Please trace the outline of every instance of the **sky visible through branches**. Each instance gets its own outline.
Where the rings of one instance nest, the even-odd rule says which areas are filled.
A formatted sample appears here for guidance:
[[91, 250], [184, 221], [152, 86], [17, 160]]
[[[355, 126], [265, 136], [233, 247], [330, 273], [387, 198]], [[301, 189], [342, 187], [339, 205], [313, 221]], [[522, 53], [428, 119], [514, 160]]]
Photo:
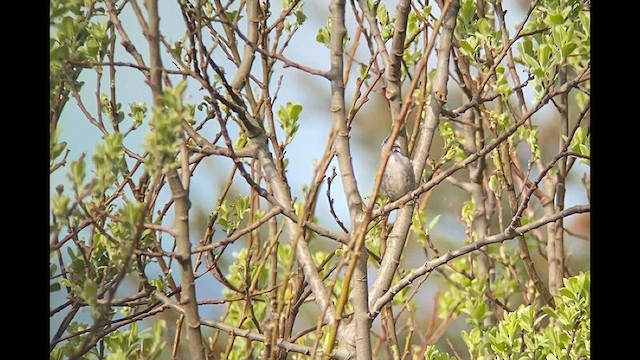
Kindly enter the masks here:
[[[302, 105], [301, 125], [292, 143], [288, 146], [286, 156], [289, 160], [288, 174], [293, 196], [302, 197], [302, 185], [310, 183], [315, 161], [322, 157], [325, 144], [323, 139], [331, 128], [329, 90], [325, 81], [293, 68], [276, 67], [284, 74], [274, 109], [291, 101]], [[365, 193], [371, 191], [379, 158], [378, 145], [390, 130], [387, 110], [379, 111], [385, 97], [378, 91], [371, 96], [369, 102], [355, 119], [351, 133], [354, 167], [359, 186]], [[326, 71], [329, 67], [329, 50], [315, 39], [317, 30], [324, 26], [329, 13], [327, 1], [309, 1], [304, 4], [308, 22], [299, 29], [288, 49], [288, 59]], [[76, 159], [84, 152], [90, 159], [96, 146], [101, 140], [101, 133], [86, 119], [73, 98], [62, 114], [60, 141], [66, 141], [70, 150], [69, 159]], [[191, 184], [192, 203], [191, 214], [210, 211], [233, 163], [214, 157], [208, 157]], [[132, 68], [118, 67], [117, 72], [117, 94], [125, 110], [131, 102], [145, 102], [151, 107], [152, 99], [140, 71]], [[184, 31], [184, 25], [177, 2], [160, 2], [160, 29], [169, 42], [177, 41]], [[432, 235], [436, 242], [440, 237], [461, 243], [465, 238], [463, 225], [452, 215], [441, 218]], [[141, 54], [148, 54], [147, 43], [142, 34], [130, 7], [126, 7], [120, 16], [124, 25]], [[85, 70], [80, 80], [86, 82], [81, 93], [84, 104], [89, 112], [96, 113], [96, 76], [94, 71]], [[332, 194], [337, 215], [348, 223], [349, 215], [345, 199], [340, 189], [340, 177], [336, 177]], [[588, 246], [581, 240], [568, 235], [566, 248], [568, 253], [578, 258], [588, 257]], [[565, 203], [566, 208], [587, 202], [583, 187], [568, 186]], [[318, 203], [317, 213], [324, 225], [333, 230], [340, 230], [331, 219], [326, 198], [322, 198]], [[506, 18], [510, 29], [524, 17], [523, 9], [514, 5], [512, 1], [505, 1], [505, 8], [509, 9]], [[196, 286], [199, 298], [222, 298], [220, 283], [212, 283], [214, 286]], [[50, 177], [50, 194], [54, 194], [56, 185], [61, 184], [68, 188], [72, 187], [64, 171], [56, 171]], [[125, 139], [125, 144], [133, 150], [142, 152], [142, 135], [147, 131], [143, 128]], [[204, 95], [192, 81], [187, 88], [187, 102], [195, 102]], [[581, 175], [590, 170], [582, 164], [575, 164], [569, 181], [578, 182]], [[420, 293], [420, 301], [430, 302], [433, 296], [432, 291], [437, 284], [430, 282]], [[546, 107], [532, 118], [540, 127], [552, 112], [551, 107]], [[64, 291], [51, 294], [51, 306], [64, 302]], [[247, 194], [249, 187], [244, 181], [236, 181], [234, 191]], [[211, 312], [212, 307], [203, 307], [201, 315], [205, 318], [218, 318], [220, 314]], [[119, 50], [116, 61], [133, 62], [128, 53]], [[62, 314], [51, 317], [50, 330], [54, 331], [59, 325]], [[352, 80], [345, 88], [347, 104], [353, 92], [355, 84]], [[347, 11], [347, 29], [354, 29], [353, 12]], [[158, 200], [163, 203], [171, 196], [167, 187]], [[533, 103], [533, 90], [526, 86], [525, 95]], [[171, 58], [163, 53], [165, 67], [171, 69]], [[194, 216], [193, 230], [198, 229], [198, 222], [207, 221]], [[214, 58], [224, 64], [224, 55], [213, 53]], [[101, 92], [108, 92], [108, 82], [103, 79]], [[191, 239], [197, 239], [203, 235], [192, 230]], [[230, 132], [239, 132], [235, 124], [229, 124]], [[273, 1], [274, 13], [279, 11], [279, 2]], [[452, 102], [460, 101], [456, 93], [451, 93]], [[386, 1], [389, 9], [393, 9], [393, 1]], [[427, 213], [428, 222], [436, 213]], [[412, 264], [411, 257], [406, 257], [407, 264]], [[215, 134], [212, 121], [212, 129], [207, 135]], [[574, 218], [567, 220], [569, 229]], [[337, 165], [335, 158], [330, 168]], [[242, 244], [231, 245], [240, 249]], [[368, 58], [368, 54], [363, 54], [362, 59]], [[455, 210], [445, 214], [457, 214]], [[440, 11], [434, 5], [434, 12]], [[166, 219], [173, 219], [171, 213]], [[270, 86], [277, 87], [275, 81]], [[527, 78], [523, 71], [521, 77]], [[157, 275], [150, 272], [149, 277]], [[367, 51], [364, 46], [359, 50]], [[531, 177], [538, 175], [534, 171]]]

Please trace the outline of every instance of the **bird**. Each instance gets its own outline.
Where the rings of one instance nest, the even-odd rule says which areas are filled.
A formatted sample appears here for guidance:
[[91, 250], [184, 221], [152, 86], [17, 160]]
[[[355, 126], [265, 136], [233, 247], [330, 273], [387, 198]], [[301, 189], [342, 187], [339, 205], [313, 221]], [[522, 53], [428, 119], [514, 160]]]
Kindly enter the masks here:
[[[391, 151], [385, 170], [382, 176], [380, 191], [384, 195], [392, 202], [395, 201], [409, 192], [415, 189], [416, 183], [411, 159], [406, 154], [406, 152], [400, 144], [399, 139], [395, 139]], [[383, 140], [380, 148], [383, 149], [388, 140], [388, 137]]]

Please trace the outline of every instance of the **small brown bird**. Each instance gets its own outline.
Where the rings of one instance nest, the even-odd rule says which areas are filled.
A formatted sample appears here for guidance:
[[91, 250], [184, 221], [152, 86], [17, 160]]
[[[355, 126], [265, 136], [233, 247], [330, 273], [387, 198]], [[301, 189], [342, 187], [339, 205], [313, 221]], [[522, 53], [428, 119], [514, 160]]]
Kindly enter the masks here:
[[[391, 148], [391, 152], [385, 170], [382, 176], [381, 187], [380, 189], [383, 194], [388, 197], [390, 201], [395, 201], [409, 192], [415, 189], [416, 183], [413, 170], [412, 162], [406, 154], [397, 138]], [[382, 143], [381, 148], [383, 148], [388, 140], [387, 136]]]

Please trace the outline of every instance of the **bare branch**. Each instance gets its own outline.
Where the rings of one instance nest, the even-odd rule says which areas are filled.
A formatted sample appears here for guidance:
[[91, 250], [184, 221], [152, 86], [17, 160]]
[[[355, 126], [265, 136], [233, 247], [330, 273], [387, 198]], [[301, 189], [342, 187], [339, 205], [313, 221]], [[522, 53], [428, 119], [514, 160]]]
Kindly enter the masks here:
[[[143, 66], [128, 62], [117, 61], [107, 62], [90, 62], [86, 61], [66, 60], [65, 62], [71, 65], [83, 68], [91, 68], [105, 66], [112, 66], [127, 67], [132, 68], [146, 72], [150, 71], [150, 67]], [[162, 69], [163, 73], [178, 75], [188, 75], [188, 72], [183, 71], [179, 70], [169, 69]]]
[[[138, 65], [143, 69], [147, 69], [144, 59], [135, 46], [125, 31], [119, 18], [115, 8], [115, 1], [111, 0], [105, 2], [107, 8], [110, 20], [117, 30], [122, 39], [122, 44], [125, 48], [128, 53], [134, 58]], [[150, 71], [143, 70], [143, 74], [148, 78], [150, 77]]]
[[413, 270], [405, 276], [397, 283], [389, 288], [385, 293], [376, 300], [369, 315], [371, 319], [375, 319], [385, 304], [392, 300], [395, 295], [404, 288], [409, 285], [416, 279], [451, 261], [451, 260], [480, 249], [488, 245], [503, 242], [524, 234], [532, 230], [565, 217], [575, 214], [590, 212], [590, 205], [581, 205], [568, 208], [551, 216], [545, 216], [524, 226], [519, 227], [512, 230], [507, 229], [502, 233], [486, 237], [453, 251], [448, 251], [443, 255], [426, 263], [419, 268]]
[[[185, 318], [187, 326], [186, 334], [192, 359], [205, 360], [206, 356], [200, 326], [198, 308], [195, 287], [195, 282], [191, 260], [191, 245], [189, 235], [189, 209], [191, 205], [189, 198], [188, 188], [185, 188], [176, 170], [168, 170], [167, 179], [171, 190], [175, 208], [175, 237], [177, 249], [176, 258], [180, 266], [180, 275], [182, 283], [181, 302], [185, 308]], [[150, 53], [150, 86], [152, 91], [154, 106], [161, 106], [160, 97], [162, 93], [162, 64], [160, 56], [160, 41], [158, 7], [158, 0], [146, 0], [145, 4], [148, 14], [149, 33], [147, 34]]]
[[[432, 89], [430, 105], [426, 109], [426, 118], [420, 126], [420, 132], [416, 148], [413, 155], [414, 174], [416, 179], [421, 179], [423, 170], [426, 162], [439, 120], [442, 103], [446, 101], [449, 58], [452, 38], [455, 27], [459, 4], [457, 0], [450, 0], [443, 11], [442, 20], [444, 27], [440, 40], [438, 54], [437, 77]], [[369, 292], [370, 306], [372, 306], [389, 286], [399, 263], [403, 251], [413, 212], [413, 207], [405, 206], [400, 210], [393, 228], [389, 236], [388, 247], [380, 265], [379, 274]], [[409, 199], [409, 195], [404, 195], [405, 200]]]
[[[266, 336], [247, 329], [241, 329], [235, 328], [224, 323], [218, 322], [211, 320], [201, 320], [202, 324], [234, 335], [244, 337], [250, 340], [265, 342], [269, 341]], [[281, 338], [276, 339], [276, 345], [288, 351], [311, 356], [314, 355], [312, 348], [294, 343], [288, 342]], [[331, 358], [340, 359], [350, 359], [350, 354], [343, 350], [339, 349], [334, 351], [330, 355]], [[317, 356], [322, 356], [324, 351], [318, 350]]]
[[248, 37], [244, 49], [244, 54], [235, 76], [231, 83], [231, 87], [236, 91], [240, 90], [244, 85], [249, 74], [255, 57], [254, 49], [257, 45], [258, 39], [258, 16], [260, 9], [258, 0], [247, 0], [247, 15]]
[[[353, 168], [346, 114], [343, 73], [344, 69], [343, 56], [343, 40], [346, 34], [345, 19], [345, 0], [332, 0], [329, 7], [331, 14], [331, 39], [330, 43], [331, 61], [331, 106], [333, 129], [337, 135], [335, 147], [343, 187], [349, 209], [352, 227], [358, 229], [351, 239], [354, 250], [343, 283], [341, 294], [336, 305], [336, 309], [329, 321], [331, 328], [325, 348], [325, 353], [331, 352], [337, 334], [342, 345], [355, 346], [357, 359], [371, 359], [370, 323], [366, 316], [368, 310], [367, 287], [367, 254], [364, 242], [364, 231], [366, 227], [367, 220], [362, 218], [362, 199], [358, 189]], [[350, 326], [345, 327], [340, 324], [343, 311], [346, 304], [353, 275], [356, 280], [353, 286], [351, 297], [355, 308], [355, 319]], [[352, 330], [355, 324], [355, 334]]]
[[580, 83], [588, 79], [589, 68], [585, 68], [584, 71], [579, 74], [573, 79], [546, 94], [538, 103], [518, 120], [508, 129], [507, 129], [483, 148], [476, 153], [470, 155], [462, 161], [457, 163], [419, 186], [413, 191], [393, 202], [381, 207], [374, 212], [374, 218], [395, 209], [421, 194], [432, 189], [446, 178], [460, 169], [465, 168], [480, 157], [484, 156], [494, 149], [501, 143], [516, 132], [517, 128], [521, 126], [534, 114], [538, 111], [553, 97], [561, 93], [569, 91]]

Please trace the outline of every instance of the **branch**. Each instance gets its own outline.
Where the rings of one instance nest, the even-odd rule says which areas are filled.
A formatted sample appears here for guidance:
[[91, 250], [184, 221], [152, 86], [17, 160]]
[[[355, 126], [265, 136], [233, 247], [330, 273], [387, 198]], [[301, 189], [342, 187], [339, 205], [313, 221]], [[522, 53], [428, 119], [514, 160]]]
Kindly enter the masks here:
[[[163, 232], [173, 236], [175, 232], [173, 228], [165, 226], [158, 224], [145, 222], [141, 225], [147, 229]], [[105, 216], [108, 218], [117, 222], [126, 222], [127, 220], [121, 216], [113, 215], [109, 212], [99, 207], [94, 207], [95, 211], [101, 215]]]
[[392, 300], [395, 295], [419, 277], [427, 274], [431, 272], [435, 269], [447, 263], [453, 259], [460, 257], [473, 251], [478, 250], [488, 245], [503, 242], [525, 234], [530, 231], [565, 217], [576, 214], [590, 212], [590, 205], [578, 205], [564, 210], [549, 216], [543, 217], [524, 226], [518, 227], [512, 230], [508, 228], [502, 233], [486, 237], [453, 251], [449, 251], [443, 255], [426, 263], [421, 267], [413, 270], [385, 292], [375, 303], [369, 315], [371, 319], [375, 319], [384, 305]]
[[[452, 0], [446, 3], [441, 19], [444, 27], [440, 39], [435, 83], [433, 85], [430, 104], [426, 109], [426, 117], [420, 126], [420, 133], [413, 158], [414, 174], [416, 179], [422, 179], [422, 174], [439, 121], [440, 114], [443, 102], [446, 101], [449, 58], [459, 5], [458, 0]], [[401, 258], [405, 245], [407, 234], [411, 225], [413, 210], [413, 206], [405, 206], [399, 212], [393, 228], [389, 236], [388, 247], [383, 258], [375, 281], [369, 293], [370, 304], [374, 304], [390, 285]], [[407, 201], [415, 196], [404, 195]]]
[[[121, 42], [126, 51], [135, 59], [138, 65], [143, 69], [148, 68], [145, 64], [144, 59], [133, 44], [124, 29], [116, 11], [114, 7], [115, 1], [105, 1], [109, 15], [109, 20], [113, 23], [122, 39]], [[147, 70], [143, 70], [143, 73], [148, 80], [151, 72]]]
[[167, 180], [170, 186], [175, 208], [175, 239], [177, 247], [175, 256], [180, 266], [181, 285], [182, 289], [181, 294], [181, 302], [184, 306], [186, 310], [185, 318], [187, 326], [186, 333], [192, 358], [205, 360], [205, 350], [203, 345], [199, 319], [195, 287], [195, 281], [191, 259], [191, 244], [189, 238], [189, 218], [188, 214], [190, 203], [187, 192], [183, 187], [177, 171], [173, 170], [167, 174]]
[[335, 171], [335, 166], [332, 170], [332, 175], [327, 178], [327, 187], [326, 194], [330, 212], [336, 222], [339, 226], [345, 233], [349, 233], [348, 229], [345, 227], [343, 222], [339, 218], [335, 211], [334, 206], [334, 200], [331, 196], [331, 185], [333, 180], [338, 175]]
[[590, 67], [587, 67], [573, 79], [565, 83], [554, 91], [549, 92], [531, 109], [525, 114], [511, 127], [503, 132], [500, 136], [494, 139], [481, 150], [476, 153], [470, 155], [462, 161], [454, 165], [428, 181], [422, 184], [413, 191], [393, 202], [387, 204], [377, 209], [374, 213], [374, 218], [398, 208], [412, 199], [417, 197], [423, 193], [428, 191], [443, 181], [447, 177], [461, 169], [466, 167], [473, 162], [489, 153], [510, 136], [521, 126], [538, 111], [553, 97], [561, 93], [569, 91], [580, 83], [589, 79]]
[[[345, 101], [344, 66], [343, 40], [346, 34], [345, 19], [345, 0], [332, 0], [329, 7], [331, 15], [331, 33], [330, 48], [331, 70], [330, 69], [332, 126], [336, 134], [335, 149], [339, 167], [341, 179], [350, 214], [351, 226], [356, 229], [350, 242], [354, 242], [353, 251], [342, 285], [342, 290], [333, 314], [328, 312], [331, 329], [325, 344], [325, 354], [330, 353], [334, 345], [334, 340], [338, 337], [341, 345], [350, 347], [355, 345], [357, 359], [371, 359], [370, 322], [367, 316], [368, 309], [367, 286], [367, 254], [365, 250], [364, 234], [366, 227], [367, 219], [363, 217], [363, 203], [357, 184], [353, 167], [349, 139], [349, 129], [347, 122]], [[347, 326], [341, 326], [342, 314], [348, 300], [350, 285], [353, 286], [351, 296], [355, 311], [354, 320]], [[356, 278], [355, 282], [351, 284], [352, 276]], [[356, 333], [352, 332], [354, 325]]]
[[[367, 0], [359, 0], [360, 7], [369, 24], [371, 33], [377, 45], [379, 53], [381, 54], [385, 68], [384, 70], [385, 88], [385, 96], [389, 102], [392, 119], [392, 123], [398, 119], [402, 104], [401, 87], [401, 67], [405, 44], [406, 32], [408, 17], [410, 10], [410, 1], [406, 0], [400, 1], [397, 6], [397, 13], [392, 40], [392, 45], [391, 54], [388, 53], [383, 39], [378, 26], [378, 22], [376, 16], [372, 13]], [[390, 142], [393, 143], [393, 137]]]
[[[200, 319], [200, 324], [220, 330], [233, 335], [243, 337], [249, 340], [259, 341], [265, 343], [270, 341], [266, 336], [247, 329], [241, 329], [228, 325], [224, 323], [211, 320]], [[277, 345], [288, 351], [291, 351], [308, 355], [312, 355], [312, 348], [289, 342], [281, 338], [276, 340]], [[157, 291], [153, 294], [157, 299], [163, 302], [165, 306], [171, 308], [180, 314], [185, 315], [185, 309], [181, 305], [176, 303], [164, 294], [161, 292]], [[335, 351], [331, 353], [331, 358], [342, 359], [349, 359], [349, 354], [343, 351]]]
[[[259, 47], [257, 47], [256, 42], [253, 42], [242, 33], [237, 27], [232, 27], [238, 37], [246, 42], [245, 49], [246, 53], [248, 45], [252, 51], [257, 51], [262, 55], [267, 57], [276, 59], [281, 61], [284, 63], [284, 67], [292, 67], [308, 73], [312, 75], [320, 76], [325, 78], [329, 78], [329, 73], [325, 71], [320, 70], [295, 62], [287, 58], [280, 53], [273, 53]], [[219, 19], [218, 21], [222, 23], [226, 24], [229, 23], [225, 20]], [[251, 37], [251, 31], [248, 36]]]
[[[553, 257], [548, 252], [549, 289], [553, 294], [557, 294], [558, 290], [563, 286], [563, 272], [565, 260], [564, 242], [563, 219], [559, 219], [556, 223], [555, 228], [555, 235], [553, 239], [548, 239], [548, 242], [554, 241], [555, 245], [548, 248], [556, 251]], [[567, 148], [570, 142], [563, 140], [569, 136], [569, 103], [568, 92], [560, 94], [556, 107], [560, 114], [560, 120], [558, 138], [559, 147]], [[566, 185], [566, 180], [568, 172], [568, 165], [566, 157], [562, 157], [558, 161], [557, 167], [555, 197], [555, 211], [562, 210], [565, 208]], [[559, 81], [563, 82], [567, 81], [568, 65], [559, 65], [558, 74]]]
[[[102, 338], [108, 334], [117, 330], [122, 327], [155, 315], [164, 311], [164, 306], [156, 306], [159, 304], [152, 304], [147, 308], [137, 313], [120, 319], [114, 320], [105, 324], [105, 328], [95, 337], [98, 339]], [[64, 336], [50, 343], [50, 350], [59, 343], [90, 332], [92, 328], [86, 328], [75, 333]], [[83, 354], [90, 350], [89, 346]], [[77, 353], [75, 357], [79, 357]]]
[[247, 16], [248, 38], [244, 47], [244, 56], [238, 68], [235, 76], [231, 83], [231, 87], [236, 91], [239, 91], [244, 85], [249, 75], [255, 56], [254, 50], [257, 46], [258, 38], [258, 26], [259, 4], [258, 0], [247, 0]]
[[[295, 215], [288, 186], [275, 164], [268, 145], [268, 137], [259, 122], [246, 110], [240, 96], [232, 90], [224, 78], [224, 75], [210, 57], [208, 61], [221, 78], [234, 103], [215, 92], [210, 94], [238, 113], [238, 122], [256, 149], [256, 156], [263, 170], [265, 179], [273, 191], [273, 195], [269, 194], [266, 190], [259, 187], [244, 170], [243, 164], [237, 158], [232, 157], [246, 180], [254, 187], [260, 188], [259, 194], [281, 209], [287, 218], [284, 223], [289, 235], [289, 242], [296, 250], [296, 257], [303, 270], [306, 280], [315, 296], [315, 300], [318, 306], [325, 311], [325, 315], [332, 323], [335, 313], [335, 309], [331, 303], [329, 293], [319, 275], [307, 242], [299, 241], [302, 234], [302, 228], [305, 224], [305, 214], [301, 214], [297, 223], [292, 220]], [[216, 103], [213, 103], [218, 119], [223, 119]], [[223, 129], [228, 149], [232, 150], [231, 143]], [[342, 238], [340, 234], [335, 238]], [[312, 227], [318, 229], [317, 225]]]
[[71, 150], [67, 149], [66, 150], [65, 154], [62, 160], [54, 165], [50, 167], [50, 174], [51, 174], [57, 170], [59, 168], [63, 166], [66, 166], [67, 158], [70, 151]]
[[[518, 208], [518, 203], [516, 195], [512, 168], [514, 167], [510, 158], [511, 146], [510, 142], [502, 142], [498, 149], [500, 174], [501, 172], [505, 184], [508, 201], [511, 212]], [[554, 307], [555, 305], [553, 297], [544, 285], [537, 272], [534, 264], [529, 252], [528, 246], [523, 236], [517, 236], [518, 245], [520, 250], [520, 257], [524, 265], [526, 271], [529, 277], [547, 305]], [[511, 227], [521, 226], [520, 219], [515, 217], [510, 226]], [[538, 188], [534, 184], [533, 189]]]
[[385, 66], [385, 78], [387, 87], [385, 93], [386, 98], [390, 101], [391, 112], [393, 121], [397, 121], [402, 104], [401, 87], [401, 67], [405, 46], [405, 42], [408, 18], [411, 9], [410, 5], [411, 1], [407, 0], [403, 0], [398, 3], [396, 19], [392, 41], [392, 46], [390, 54], [388, 57], [388, 62]]
[[[221, 155], [229, 157], [254, 157], [256, 153], [256, 147], [251, 145], [238, 149], [231, 148], [231, 149], [214, 145], [196, 131], [185, 119], [181, 123], [183, 128], [187, 133], [200, 147], [200, 149], [194, 150], [200, 153], [210, 155]], [[222, 122], [220, 126], [225, 126]]]
[[[115, 66], [128, 67], [143, 71], [143, 73], [150, 71], [150, 68], [146, 66], [138, 65], [128, 62], [117, 61], [99, 62], [84, 61], [70, 60], [64, 60], [67, 64], [83, 68], [89, 68], [105, 66]], [[162, 69], [162, 71], [169, 74], [180, 75], [188, 75], [189, 73], [184, 71], [171, 69]]]
[[206, 251], [210, 251], [233, 242], [238, 239], [256, 229], [273, 217], [281, 213], [281, 207], [274, 206], [265, 214], [258, 220], [242, 229], [237, 231], [230, 236], [222, 240], [208, 245], [202, 246], [197, 247], [191, 250], [192, 253], [197, 253]]
[[[266, 343], [269, 341], [266, 336], [247, 329], [239, 329], [220, 322], [209, 320], [201, 320], [202, 324], [213, 328], [221, 330], [229, 334], [246, 338], [250, 340]], [[288, 342], [281, 338], [276, 339], [276, 345], [288, 351], [289, 351], [311, 356], [314, 353], [312, 348], [294, 343]], [[331, 358], [340, 359], [349, 359], [351, 355], [344, 351], [337, 350], [332, 352], [330, 355]], [[320, 356], [323, 354], [323, 350], [318, 350]]]
[[[168, 170], [166, 175], [174, 201], [175, 223], [176, 258], [179, 264], [182, 290], [180, 299], [185, 308], [186, 332], [189, 350], [192, 359], [205, 360], [206, 358], [200, 326], [195, 287], [195, 282], [191, 260], [191, 246], [189, 234], [189, 211], [190, 205], [188, 189], [184, 187], [176, 169]], [[150, 86], [152, 91], [154, 106], [161, 106], [160, 97], [162, 93], [162, 65], [160, 51], [160, 42], [158, 4], [158, 0], [147, 0], [145, 4], [148, 12], [148, 37], [150, 56]]]
[[385, 43], [380, 32], [376, 16], [372, 13], [367, 0], [358, 0], [361, 9], [363, 13], [369, 24], [371, 34], [373, 37], [377, 45], [379, 53], [381, 54], [385, 68], [390, 67], [390, 58], [386, 48]]

